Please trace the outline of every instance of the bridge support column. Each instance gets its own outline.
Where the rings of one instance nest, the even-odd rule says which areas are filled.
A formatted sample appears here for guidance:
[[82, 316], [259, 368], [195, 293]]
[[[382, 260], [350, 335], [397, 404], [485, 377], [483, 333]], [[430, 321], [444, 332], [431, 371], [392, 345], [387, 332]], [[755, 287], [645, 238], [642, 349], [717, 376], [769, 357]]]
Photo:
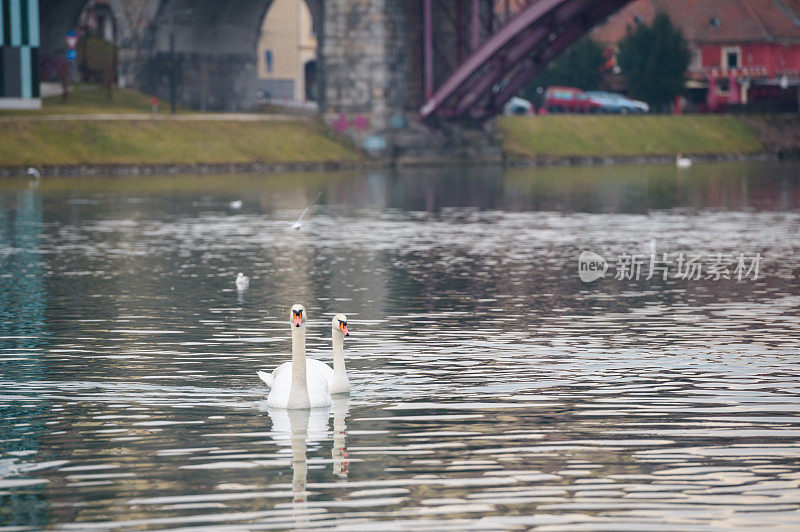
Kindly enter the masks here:
[[381, 142], [386, 142], [388, 150], [391, 141], [387, 130], [406, 120], [403, 116], [408, 99], [409, 65], [407, 3], [388, 0], [355, 1], [349, 0], [328, 0], [323, 3], [324, 17], [324, 37], [321, 43], [322, 68], [325, 87], [322, 113], [326, 121], [361, 145], [368, 139], [368, 144], [379, 150]]

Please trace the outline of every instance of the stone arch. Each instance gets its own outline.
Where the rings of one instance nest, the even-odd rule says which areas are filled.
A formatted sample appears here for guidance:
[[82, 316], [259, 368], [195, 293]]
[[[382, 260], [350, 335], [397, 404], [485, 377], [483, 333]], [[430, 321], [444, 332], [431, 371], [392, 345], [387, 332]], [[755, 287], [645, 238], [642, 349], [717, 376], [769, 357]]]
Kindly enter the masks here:
[[316, 78], [315, 68], [319, 50], [314, 22], [307, 2], [295, 0], [273, 0], [262, 21], [258, 37], [257, 51], [258, 55], [258, 80], [260, 92], [265, 96], [276, 101], [279, 105], [283, 102], [297, 102], [316, 101], [318, 92], [314, 86]]
[[[83, 9], [90, 0], [40, 0], [40, 17], [41, 53], [50, 55], [63, 53], [66, 49], [65, 36], [67, 31], [76, 29], [78, 19]], [[123, 0], [109, 0], [108, 4], [114, 17], [119, 37], [119, 45], [123, 46], [135, 38], [136, 16], [138, 12]]]
[[[161, 0], [152, 21], [152, 30], [147, 38], [149, 52], [146, 60], [140, 61], [139, 84], [146, 91], [164, 98], [169, 98], [171, 69], [170, 34], [174, 35], [176, 89], [178, 102], [196, 109], [236, 111], [253, 109], [258, 103], [256, 51], [262, 22], [274, 0], [229, 0], [223, 3], [216, 0]], [[306, 0], [318, 35], [322, 35], [322, 0]]]
[[[67, 48], [65, 41], [66, 32], [76, 29], [81, 12], [90, 0], [40, 0], [40, 30], [41, 38], [40, 55], [43, 64], [62, 58]], [[117, 32], [117, 44], [120, 48], [120, 80], [122, 85], [128, 73], [126, 69], [132, 55], [130, 50], [135, 49], [137, 29], [141, 22], [140, 18], [141, 10], [137, 10], [134, 2], [126, 2], [122, 0], [109, 0], [108, 4], [112, 14]], [[146, 3], [154, 0], [145, 0]]]
[[[256, 49], [261, 24], [273, 0], [147, 0], [108, 0], [118, 31], [120, 84], [136, 86], [165, 100], [169, 97], [170, 35], [169, 19], [173, 19], [178, 86], [178, 101], [192, 108], [215, 110], [245, 110], [253, 108], [257, 101], [256, 68]], [[41, 56], [62, 57], [66, 50], [64, 38], [67, 31], [75, 28], [81, 11], [89, 0], [40, 0]], [[318, 38], [318, 49], [322, 49], [324, 0], [305, 0], [311, 12], [313, 24]]]

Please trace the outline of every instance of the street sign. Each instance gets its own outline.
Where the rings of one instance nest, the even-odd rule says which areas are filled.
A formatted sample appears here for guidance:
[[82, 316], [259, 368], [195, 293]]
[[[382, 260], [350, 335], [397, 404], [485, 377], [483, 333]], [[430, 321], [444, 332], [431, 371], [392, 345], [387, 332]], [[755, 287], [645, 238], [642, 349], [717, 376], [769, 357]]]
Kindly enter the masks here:
[[67, 31], [65, 39], [67, 45], [70, 50], [74, 50], [76, 46], [78, 41], [78, 37], [74, 31]]
[[67, 59], [72, 61], [76, 60], [77, 56], [77, 51], [74, 49], [71, 49], [67, 50], [66, 55]]

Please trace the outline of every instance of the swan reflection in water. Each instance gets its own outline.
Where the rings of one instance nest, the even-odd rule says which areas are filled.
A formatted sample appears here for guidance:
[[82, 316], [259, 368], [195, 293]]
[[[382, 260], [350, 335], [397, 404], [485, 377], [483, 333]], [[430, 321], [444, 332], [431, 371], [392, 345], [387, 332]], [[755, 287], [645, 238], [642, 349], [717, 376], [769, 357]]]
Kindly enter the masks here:
[[349, 471], [349, 460], [346, 447], [346, 418], [349, 412], [350, 398], [334, 396], [330, 408], [292, 409], [268, 408], [267, 411], [272, 421], [273, 438], [278, 445], [285, 447], [289, 442], [291, 449], [292, 484], [293, 510], [297, 526], [308, 526], [307, 483], [308, 463], [306, 453], [309, 445], [329, 439], [328, 424], [329, 417], [333, 414], [333, 442], [332, 451], [333, 473], [336, 477], [346, 479]]
[[332, 400], [333, 426], [333, 444], [332, 449], [333, 469], [333, 473], [336, 477], [344, 479], [348, 478], [349, 466], [349, 460], [346, 445], [346, 418], [349, 412], [350, 398], [346, 396], [340, 397], [334, 396]]

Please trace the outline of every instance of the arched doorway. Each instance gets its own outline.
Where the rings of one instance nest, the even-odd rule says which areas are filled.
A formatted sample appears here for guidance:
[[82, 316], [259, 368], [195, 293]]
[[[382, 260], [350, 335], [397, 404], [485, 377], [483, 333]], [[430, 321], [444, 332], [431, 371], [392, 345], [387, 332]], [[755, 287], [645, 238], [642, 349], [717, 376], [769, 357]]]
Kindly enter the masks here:
[[318, 65], [317, 60], [314, 59], [306, 62], [304, 67], [305, 77], [305, 96], [307, 101], [318, 102], [319, 100], [319, 85], [317, 65]]
[[273, 105], [296, 107], [315, 107], [319, 92], [317, 71], [318, 43], [316, 29], [311, 11], [305, 0], [273, 0], [263, 20], [257, 45], [257, 79], [259, 95], [263, 102]]

